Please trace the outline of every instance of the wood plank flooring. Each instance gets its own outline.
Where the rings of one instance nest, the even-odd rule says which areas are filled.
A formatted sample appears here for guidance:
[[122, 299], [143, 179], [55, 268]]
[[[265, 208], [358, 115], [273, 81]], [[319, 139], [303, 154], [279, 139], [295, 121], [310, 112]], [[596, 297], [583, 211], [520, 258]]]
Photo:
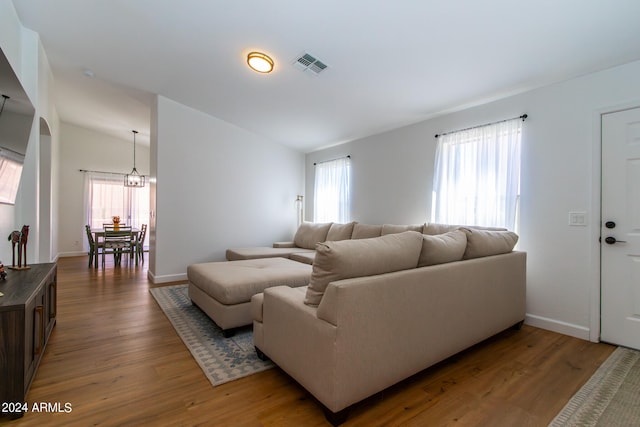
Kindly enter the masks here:
[[[28, 412], [19, 420], [0, 419], [0, 423], [12, 426], [166, 426], [327, 426], [319, 406], [305, 390], [277, 368], [213, 388], [150, 294], [145, 265], [87, 269], [87, 257], [62, 258], [58, 264], [58, 321], [28, 396], [29, 407], [42, 402], [63, 407], [61, 412]], [[416, 375], [354, 406], [345, 426], [545, 426], [615, 348], [606, 344], [596, 344], [524, 325], [521, 331], [509, 330]], [[70, 404], [70, 411], [64, 412], [65, 403]]]

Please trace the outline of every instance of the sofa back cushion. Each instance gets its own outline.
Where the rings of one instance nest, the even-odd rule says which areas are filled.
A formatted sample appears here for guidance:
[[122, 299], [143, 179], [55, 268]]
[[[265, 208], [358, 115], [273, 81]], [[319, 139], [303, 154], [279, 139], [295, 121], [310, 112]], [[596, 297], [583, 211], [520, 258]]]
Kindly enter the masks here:
[[443, 234], [435, 235], [423, 235], [422, 249], [417, 267], [422, 267], [431, 265], [440, 264], [462, 260], [467, 246], [467, 238], [465, 232], [458, 229]]
[[424, 229], [424, 224], [414, 225], [404, 225], [386, 224], [382, 225], [381, 235], [394, 234], [403, 232], [408, 231], [414, 231], [422, 233], [423, 227]]
[[294, 242], [297, 247], [308, 249], [314, 249], [317, 243], [325, 241], [329, 230], [332, 224], [333, 223], [318, 223], [304, 222], [299, 227], [294, 237]]
[[456, 229], [463, 228], [475, 229], [482, 230], [503, 231], [507, 231], [507, 228], [494, 227], [474, 226], [442, 224], [443, 223], [425, 223], [422, 233], [428, 235], [437, 235], [445, 233]]
[[417, 232], [409, 231], [402, 233], [367, 239], [335, 241], [329, 241], [317, 244], [310, 283], [307, 289], [304, 303], [311, 306], [318, 306], [329, 283], [337, 280], [382, 274], [417, 267], [418, 261], [422, 247], [422, 235]]
[[465, 232], [467, 239], [467, 246], [463, 258], [469, 259], [501, 254], [511, 252], [518, 241], [518, 236], [516, 233], [509, 231], [484, 230], [468, 228], [460, 228]]
[[428, 235], [440, 235], [459, 228], [459, 226], [446, 224], [432, 223], [425, 223], [423, 230], [423, 234]]
[[381, 236], [382, 225], [377, 225], [363, 224], [355, 222], [351, 239], [361, 239], [377, 237]]
[[352, 239], [351, 238], [355, 222], [351, 222], [344, 224], [336, 223], [332, 223], [327, 235], [326, 241], [336, 241]]

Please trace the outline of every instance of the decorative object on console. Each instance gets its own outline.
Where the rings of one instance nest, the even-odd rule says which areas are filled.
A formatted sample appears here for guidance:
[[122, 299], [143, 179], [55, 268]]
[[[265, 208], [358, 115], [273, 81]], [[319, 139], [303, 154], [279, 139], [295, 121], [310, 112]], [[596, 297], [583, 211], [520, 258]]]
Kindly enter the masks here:
[[118, 216], [113, 216], [112, 219], [112, 221], [114, 225], [114, 229], [119, 229], [120, 221], [120, 217]]
[[[12, 265], [9, 269], [20, 270], [25, 270], [30, 268], [27, 264], [27, 246], [29, 230], [29, 225], [23, 225], [21, 231], [15, 230], [8, 236], [8, 241], [11, 241], [12, 245]], [[15, 253], [16, 249], [16, 244], [18, 247], [18, 264], [16, 267], [16, 257]], [[24, 266], [22, 261], [24, 255]]]
[[[5, 280], [7, 275], [5, 271], [4, 265], [3, 264], [1, 260], [0, 263], [0, 280], [4, 281]], [[2, 296], [1, 292], [0, 295], [1, 296]]]
[[124, 184], [125, 187], [145, 187], [145, 176], [138, 173], [135, 164], [135, 153], [136, 135], [138, 131], [132, 129], [133, 135], [133, 148], [134, 146], [133, 155], [134, 153], [133, 160], [133, 168], [130, 174], [125, 175]]

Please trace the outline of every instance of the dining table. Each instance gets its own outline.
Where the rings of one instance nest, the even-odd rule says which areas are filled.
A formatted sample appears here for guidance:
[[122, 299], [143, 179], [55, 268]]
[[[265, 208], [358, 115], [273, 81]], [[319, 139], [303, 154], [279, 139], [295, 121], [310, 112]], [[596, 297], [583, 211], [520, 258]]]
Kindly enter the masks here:
[[[96, 268], [98, 266], [99, 258], [98, 250], [99, 242], [104, 242], [105, 231], [104, 228], [92, 228], [91, 232], [93, 235], [94, 247], [94, 251], [93, 251], [95, 259], [94, 260]], [[132, 230], [132, 241], [136, 241], [141, 230], [132, 226], [131, 232]], [[138, 258], [139, 257], [135, 256], [136, 260], [136, 266], [138, 263]]]

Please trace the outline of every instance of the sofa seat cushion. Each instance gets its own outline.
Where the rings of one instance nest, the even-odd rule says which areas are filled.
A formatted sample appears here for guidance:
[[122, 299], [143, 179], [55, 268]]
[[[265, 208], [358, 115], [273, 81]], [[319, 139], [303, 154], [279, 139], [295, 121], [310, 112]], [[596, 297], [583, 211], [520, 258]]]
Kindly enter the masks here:
[[304, 222], [299, 227], [294, 237], [294, 242], [297, 247], [308, 249], [315, 249], [315, 245], [320, 242], [325, 242], [327, 235], [332, 223], [316, 223]]
[[518, 240], [518, 236], [515, 232], [507, 231], [481, 230], [470, 228], [460, 228], [465, 232], [467, 239], [467, 245], [463, 259], [469, 259], [502, 254], [511, 252], [515, 246]]
[[263, 258], [259, 259], [193, 264], [188, 266], [187, 271], [188, 281], [222, 304], [230, 305], [249, 302], [252, 296], [263, 291], [269, 287], [283, 285], [293, 287], [304, 286], [309, 283], [312, 267], [309, 265], [284, 258]]
[[357, 277], [369, 276], [403, 270], [417, 267], [418, 261], [422, 247], [422, 234], [414, 231], [405, 232], [367, 239], [351, 240], [319, 243], [316, 247], [316, 252], [310, 284], [307, 289], [304, 303], [311, 306], [317, 306], [320, 302], [328, 284], [334, 281]]
[[294, 247], [248, 247], [246, 248], [237, 248], [227, 249], [226, 254], [226, 259], [229, 261], [246, 260], [253, 259], [278, 257], [289, 258], [292, 253], [301, 252], [314, 252], [313, 250]]
[[418, 267], [422, 267], [431, 265], [440, 264], [462, 260], [467, 246], [467, 238], [465, 232], [461, 230], [454, 230], [443, 234], [435, 235], [423, 235], [423, 242]]

